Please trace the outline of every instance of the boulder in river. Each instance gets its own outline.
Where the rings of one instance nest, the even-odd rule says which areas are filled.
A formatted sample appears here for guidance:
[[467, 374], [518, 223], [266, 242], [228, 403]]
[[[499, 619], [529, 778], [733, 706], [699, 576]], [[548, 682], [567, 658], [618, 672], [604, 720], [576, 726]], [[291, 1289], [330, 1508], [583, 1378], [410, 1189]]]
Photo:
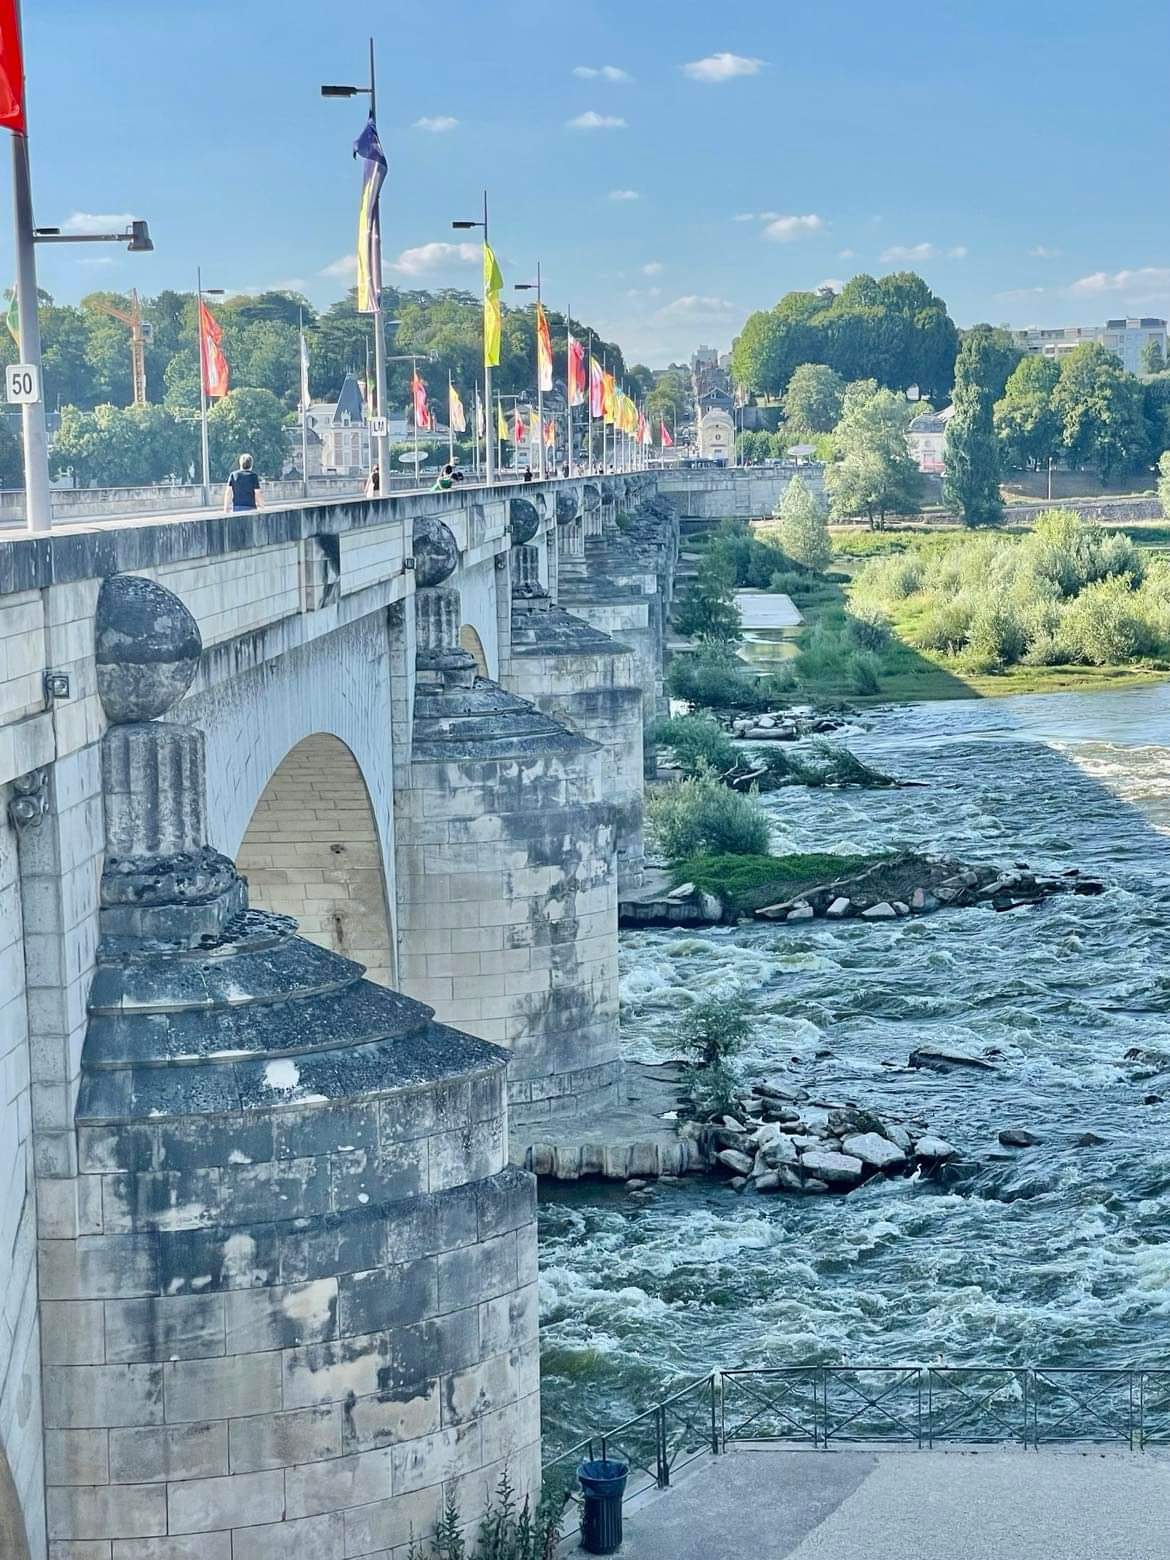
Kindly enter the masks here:
[[898, 1169], [906, 1165], [906, 1154], [900, 1147], [885, 1137], [873, 1132], [849, 1135], [843, 1141], [844, 1155], [856, 1157], [865, 1164], [877, 1170]]
[[941, 1162], [955, 1157], [957, 1152], [954, 1147], [945, 1140], [934, 1135], [926, 1135], [918, 1139], [915, 1145], [914, 1151], [917, 1158], [930, 1161]]
[[914, 1049], [908, 1060], [909, 1067], [945, 1072], [963, 1069], [995, 1071], [993, 1064], [984, 1058], [967, 1052], [936, 1046], [924, 1046]]
[[720, 1150], [716, 1155], [716, 1160], [735, 1175], [747, 1177], [753, 1168], [753, 1160], [746, 1154], [734, 1149], [726, 1148]]
[[850, 899], [841, 895], [832, 900], [826, 911], [826, 917], [833, 919], [840, 919], [849, 915], [852, 903]]
[[998, 1134], [998, 1140], [1001, 1145], [1008, 1148], [1023, 1148], [1040, 1145], [1043, 1139], [1027, 1130], [1019, 1128], [1008, 1128], [1001, 1130]]
[[851, 1186], [861, 1179], [863, 1171], [863, 1162], [855, 1156], [830, 1150], [810, 1149], [801, 1154], [801, 1165], [806, 1175], [819, 1179], [827, 1184]]
[[898, 915], [892, 904], [884, 901], [862, 911], [863, 918], [874, 920], [883, 919], [895, 919]]

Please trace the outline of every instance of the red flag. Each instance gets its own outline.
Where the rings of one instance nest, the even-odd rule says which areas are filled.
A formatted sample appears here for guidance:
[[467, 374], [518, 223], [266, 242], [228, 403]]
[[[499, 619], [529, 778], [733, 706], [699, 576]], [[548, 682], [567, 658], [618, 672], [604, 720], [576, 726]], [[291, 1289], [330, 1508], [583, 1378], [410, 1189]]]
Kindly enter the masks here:
[[515, 411], [513, 433], [514, 441], [518, 446], [524, 442], [526, 437], [525, 424], [518, 405]]
[[543, 433], [544, 443], [547, 448], [555, 448], [555, 419], [546, 419]]
[[663, 419], [660, 422], [660, 442], [662, 448], [668, 448], [673, 447], [674, 441]]
[[651, 442], [647, 421], [643, 413], [640, 410], [637, 415], [636, 432], [636, 443], [641, 446]]
[[550, 330], [542, 307], [538, 302], [536, 312], [536, 322], [538, 383], [541, 391], [551, 391], [553, 384], [553, 352]]
[[201, 298], [199, 304], [199, 339], [201, 374], [204, 394], [209, 398], [219, 398], [227, 395], [229, 387], [229, 366], [221, 346], [222, 338], [222, 328]]
[[0, 126], [23, 135], [26, 131], [24, 100], [24, 76], [19, 23], [17, 15], [17, 0], [0, 0]]
[[425, 383], [417, 373], [413, 374], [411, 383], [415, 428], [421, 431], [429, 431], [432, 426], [432, 420], [428, 405], [427, 393]]
[[586, 379], [585, 352], [583, 343], [575, 340], [570, 334], [568, 338], [567, 381], [568, 403], [571, 407], [583, 404], [586, 394]]

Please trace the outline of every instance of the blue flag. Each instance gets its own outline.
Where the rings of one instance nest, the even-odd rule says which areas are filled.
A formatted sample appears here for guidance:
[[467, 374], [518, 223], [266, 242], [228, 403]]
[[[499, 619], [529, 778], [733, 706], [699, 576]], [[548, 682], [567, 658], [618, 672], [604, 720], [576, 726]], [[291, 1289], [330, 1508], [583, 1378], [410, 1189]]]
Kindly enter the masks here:
[[354, 156], [363, 159], [363, 179], [358, 221], [357, 250], [357, 309], [361, 312], [372, 312], [381, 305], [381, 251], [379, 202], [381, 190], [387, 174], [388, 164], [379, 139], [372, 112], [354, 147]]

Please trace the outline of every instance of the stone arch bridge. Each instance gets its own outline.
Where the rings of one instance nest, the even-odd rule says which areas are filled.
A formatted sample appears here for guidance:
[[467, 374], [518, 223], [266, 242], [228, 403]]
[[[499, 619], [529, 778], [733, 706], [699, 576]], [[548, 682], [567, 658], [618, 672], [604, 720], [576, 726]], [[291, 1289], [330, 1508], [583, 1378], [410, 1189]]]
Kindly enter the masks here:
[[641, 800], [662, 693], [663, 648], [686, 484], [638, 474], [268, 510], [245, 516], [86, 524], [0, 543], [0, 1494], [0, 1552], [34, 1560], [390, 1560], [432, 1521], [448, 1488], [474, 1516], [506, 1463], [523, 1489], [537, 1480], [539, 1431], [533, 1179], [508, 1163], [507, 1128], [618, 1090], [616, 893], [642, 874]]

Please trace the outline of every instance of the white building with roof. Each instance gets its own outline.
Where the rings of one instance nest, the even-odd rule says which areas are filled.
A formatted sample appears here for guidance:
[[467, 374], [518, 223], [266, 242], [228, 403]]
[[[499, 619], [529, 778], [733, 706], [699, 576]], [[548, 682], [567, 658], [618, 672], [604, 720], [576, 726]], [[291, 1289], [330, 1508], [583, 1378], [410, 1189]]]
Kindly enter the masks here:
[[910, 454], [921, 472], [931, 474], [942, 474], [944, 467], [944, 452], [946, 427], [953, 414], [953, 406], [948, 406], [938, 412], [927, 412], [915, 417], [909, 424], [906, 437]]

